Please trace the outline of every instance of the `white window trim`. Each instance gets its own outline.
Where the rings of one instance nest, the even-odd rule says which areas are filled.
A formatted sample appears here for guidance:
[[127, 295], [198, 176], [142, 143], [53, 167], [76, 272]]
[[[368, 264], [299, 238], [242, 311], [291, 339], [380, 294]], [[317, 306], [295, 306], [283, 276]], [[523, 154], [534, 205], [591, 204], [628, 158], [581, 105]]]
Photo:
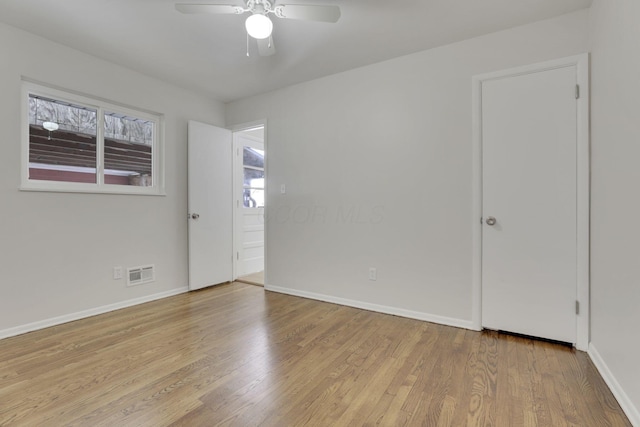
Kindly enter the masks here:
[[[165, 191], [164, 166], [164, 115], [157, 113], [142, 110], [105, 100], [49, 87], [32, 82], [23, 80], [22, 88], [21, 147], [21, 191], [35, 191], [58, 192], [120, 194], [153, 195], [162, 196], [166, 195]], [[29, 95], [36, 95], [67, 102], [91, 108], [97, 110], [97, 171], [98, 183], [80, 183], [57, 181], [33, 180], [29, 179]], [[104, 142], [103, 111], [118, 113], [153, 121], [155, 125], [152, 147], [152, 186], [139, 186], [104, 184]]]

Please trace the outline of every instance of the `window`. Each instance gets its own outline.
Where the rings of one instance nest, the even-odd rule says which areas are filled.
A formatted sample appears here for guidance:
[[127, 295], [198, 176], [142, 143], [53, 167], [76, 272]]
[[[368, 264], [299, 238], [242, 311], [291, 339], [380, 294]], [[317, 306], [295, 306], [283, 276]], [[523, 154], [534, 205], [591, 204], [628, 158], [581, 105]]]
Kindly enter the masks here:
[[24, 83], [25, 116], [24, 125], [22, 189], [29, 190], [149, 194], [163, 194], [163, 182], [161, 162], [162, 116], [153, 114], [29, 83]]
[[248, 146], [243, 146], [243, 205], [247, 208], [264, 208], [264, 183], [265, 179], [264, 164], [264, 150], [262, 150]]

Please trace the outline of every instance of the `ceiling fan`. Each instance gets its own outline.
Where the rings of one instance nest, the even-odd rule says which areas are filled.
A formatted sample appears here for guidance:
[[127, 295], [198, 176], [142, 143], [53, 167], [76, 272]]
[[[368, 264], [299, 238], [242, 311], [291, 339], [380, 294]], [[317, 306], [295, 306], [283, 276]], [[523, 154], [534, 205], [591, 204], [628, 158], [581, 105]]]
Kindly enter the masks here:
[[248, 12], [252, 13], [246, 20], [245, 25], [247, 32], [247, 56], [249, 56], [248, 41], [250, 36], [257, 40], [259, 55], [264, 56], [274, 55], [275, 51], [272, 38], [273, 23], [268, 15], [272, 14], [279, 18], [315, 21], [333, 23], [337, 22], [341, 16], [340, 7], [331, 5], [311, 5], [277, 4], [272, 0], [244, 0], [246, 5], [242, 6], [217, 4], [176, 4], [175, 9], [186, 14], [243, 14]]

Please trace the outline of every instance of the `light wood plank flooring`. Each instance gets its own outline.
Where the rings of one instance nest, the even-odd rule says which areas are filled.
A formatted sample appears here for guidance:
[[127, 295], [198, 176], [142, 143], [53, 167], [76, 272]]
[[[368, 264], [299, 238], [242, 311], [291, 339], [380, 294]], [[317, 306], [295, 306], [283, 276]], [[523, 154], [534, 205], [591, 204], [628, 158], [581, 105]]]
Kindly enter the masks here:
[[562, 346], [490, 332], [479, 333], [273, 293], [251, 285], [232, 283], [137, 306], [0, 341], [0, 425], [30, 426], [374, 426], [626, 426], [630, 425], [586, 354]]
[[236, 281], [251, 284], [259, 286], [264, 286], [264, 271], [260, 272], [254, 273], [244, 276], [239, 277]]

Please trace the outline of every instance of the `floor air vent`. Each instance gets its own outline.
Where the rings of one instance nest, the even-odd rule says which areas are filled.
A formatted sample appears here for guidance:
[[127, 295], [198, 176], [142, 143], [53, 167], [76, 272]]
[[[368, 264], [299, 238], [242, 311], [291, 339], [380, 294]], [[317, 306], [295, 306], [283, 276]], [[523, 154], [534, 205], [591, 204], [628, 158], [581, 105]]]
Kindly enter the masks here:
[[148, 265], [146, 266], [135, 267], [127, 269], [127, 286], [133, 286], [151, 282], [155, 281], [154, 265]]

